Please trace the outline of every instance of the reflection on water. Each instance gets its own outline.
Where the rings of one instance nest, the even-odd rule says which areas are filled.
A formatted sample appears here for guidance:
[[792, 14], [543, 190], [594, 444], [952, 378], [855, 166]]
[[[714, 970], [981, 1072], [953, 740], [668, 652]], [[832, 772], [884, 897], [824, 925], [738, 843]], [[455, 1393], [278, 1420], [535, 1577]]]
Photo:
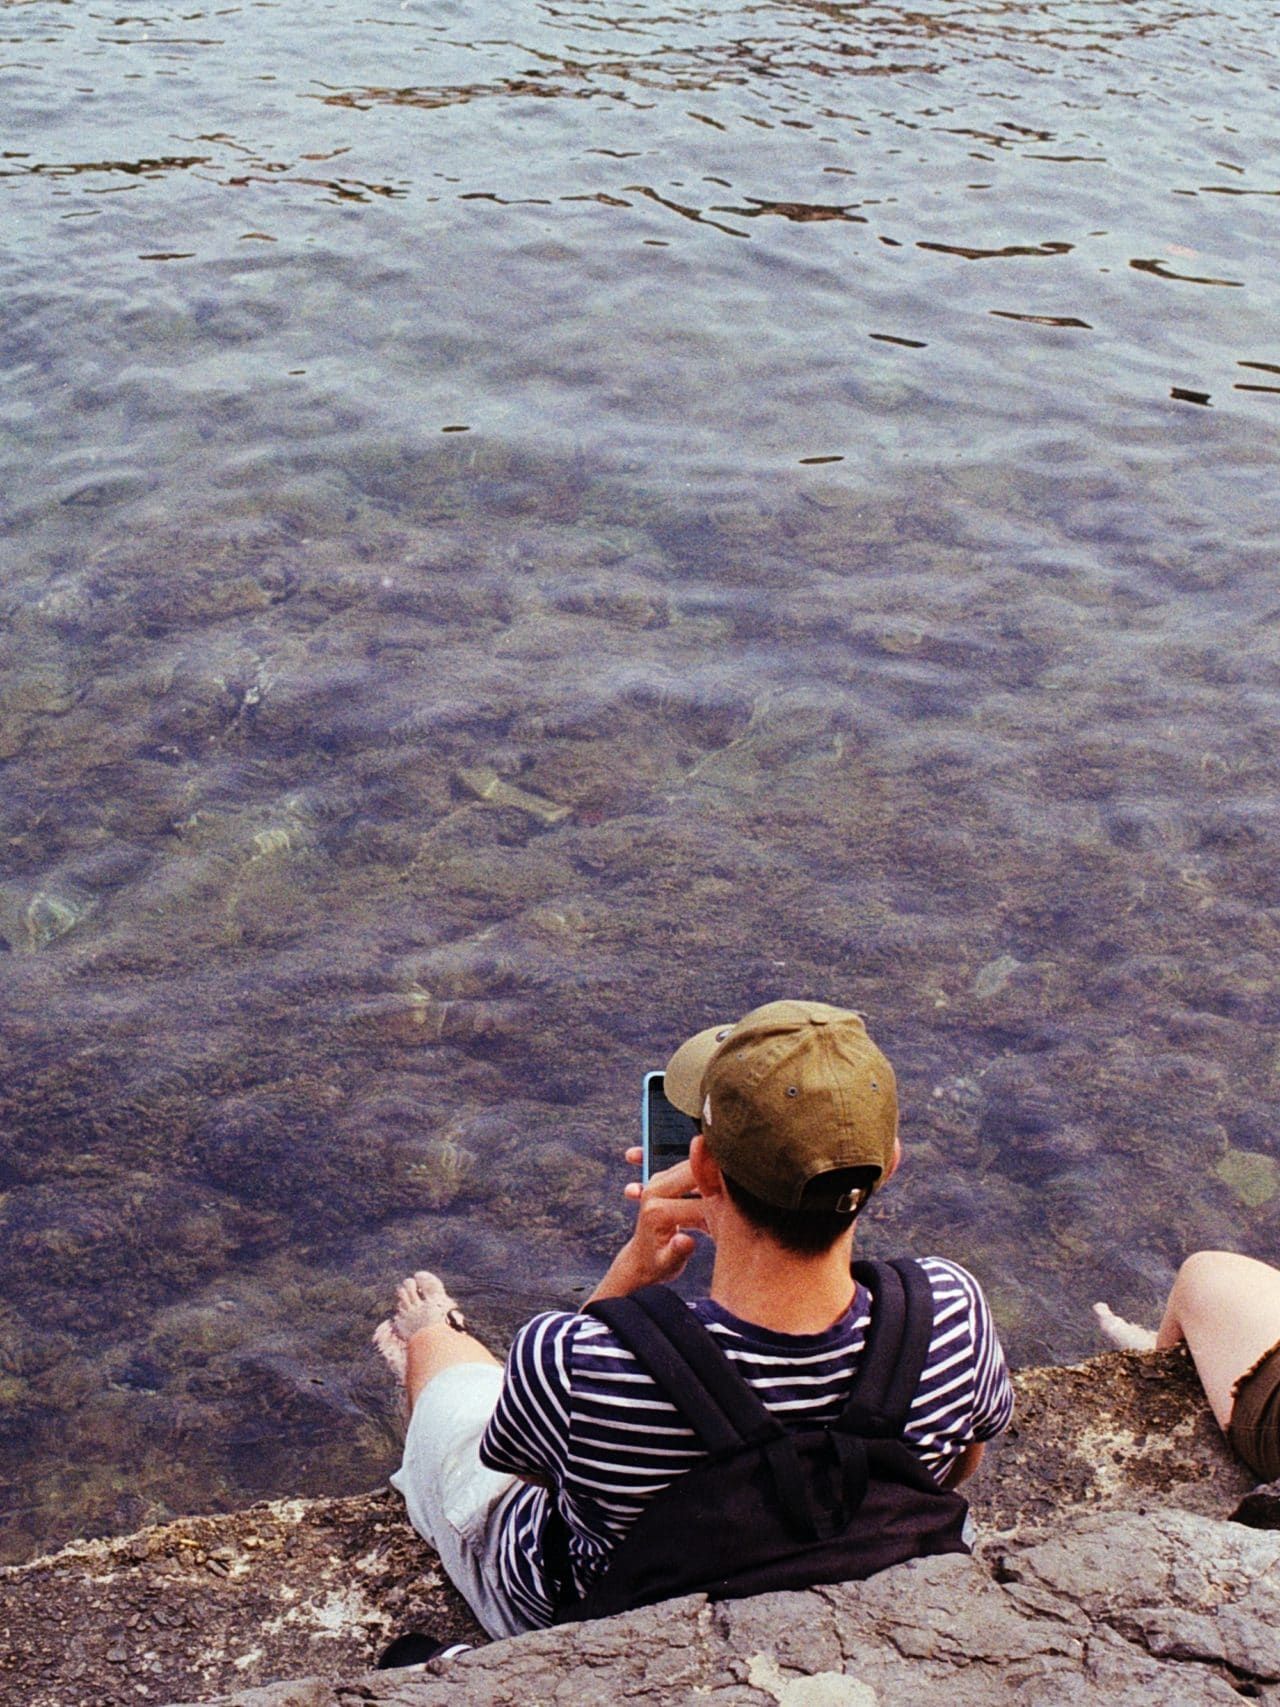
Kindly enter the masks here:
[[640, 1076], [686, 1031], [788, 991], [859, 1004], [901, 1070], [910, 1165], [869, 1221], [869, 1247], [943, 1249], [978, 1268], [1021, 1360], [1087, 1351], [1094, 1295], [1146, 1316], [1187, 1247], [1218, 1242], [1273, 1255], [1280, 1207], [1276, 768], [1274, 164], [1266, 132], [1275, 41], [1245, 5], [865, 6], [401, 3], [379, 18], [290, 1], [178, 13], [156, 4], [122, 17], [36, 0], [4, 13], [0, 206], [11, 245], [0, 315], [7, 383], [0, 405], [0, 1230], [0, 1475], [5, 1556], [169, 1510], [375, 1481], [389, 1462], [387, 1398], [364, 1344], [394, 1278], [422, 1261], [443, 1268], [482, 1327], [501, 1335], [537, 1302], [577, 1297], [625, 1227], [618, 1152], [633, 1134]]

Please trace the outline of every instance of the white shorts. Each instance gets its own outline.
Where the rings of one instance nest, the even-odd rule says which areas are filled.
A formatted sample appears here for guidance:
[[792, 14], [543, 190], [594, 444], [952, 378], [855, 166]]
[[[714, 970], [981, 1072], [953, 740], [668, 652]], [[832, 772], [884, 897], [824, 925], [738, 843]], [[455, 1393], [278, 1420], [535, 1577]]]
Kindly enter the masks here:
[[479, 1442], [497, 1401], [504, 1377], [500, 1366], [469, 1362], [446, 1368], [433, 1377], [419, 1395], [408, 1426], [401, 1468], [389, 1479], [405, 1499], [408, 1516], [416, 1532], [435, 1549], [447, 1574], [490, 1637], [505, 1638], [534, 1628], [512, 1604], [500, 1584], [499, 1551], [505, 1507], [523, 1486], [516, 1477], [483, 1467], [479, 1457]]

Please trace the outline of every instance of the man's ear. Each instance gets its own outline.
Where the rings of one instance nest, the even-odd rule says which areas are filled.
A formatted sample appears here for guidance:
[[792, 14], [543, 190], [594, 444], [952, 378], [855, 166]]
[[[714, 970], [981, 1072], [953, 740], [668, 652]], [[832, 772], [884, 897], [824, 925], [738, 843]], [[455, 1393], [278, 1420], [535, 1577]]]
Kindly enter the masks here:
[[698, 1132], [692, 1139], [689, 1158], [697, 1190], [704, 1199], [720, 1195], [724, 1189], [722, 1172], [707, 1147], [704, 1135]]
[[897, 1170], [902, 1160], [903, 1153], [900, 1140], [895, 1134], [895, 1142], [892, 1157], [882, 1179], [879, 1183], [881, 1186], [889, 1180]]

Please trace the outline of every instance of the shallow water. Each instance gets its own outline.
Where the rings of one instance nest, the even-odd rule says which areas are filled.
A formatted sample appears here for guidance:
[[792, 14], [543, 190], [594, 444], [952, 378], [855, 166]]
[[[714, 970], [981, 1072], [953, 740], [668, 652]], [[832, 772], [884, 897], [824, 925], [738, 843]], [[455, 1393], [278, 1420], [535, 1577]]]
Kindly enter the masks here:
[[73, 0], [28, 0], [2, 13], [0, 211], [9, 248], [0, 307], [0, 860], [0, 1463], [3, 1557], [177, 1510], [374, 1482], [391, 1460], [388, 1393], [364, 1348], [394, 1278], [422, 1260], [444, 1269], [478, 1324], [499, 1337], [537, 1303], [579, 1296], [625, 1229], [618, 1150], [634, 1135], [640, 1075], [689, 1030], [783, 992], [857, 1004], [899, 1067], [909, 1165], [869, 1219], [867, 1248], [956, 1254], [981, 1274], [1020, 1362], [1088, 1352], [1093, 1297], [1149, 1319], [1182, 1254], [1208, 1242], [1274, 1255], [1280, 1215], [1275, 509], [1279, 376], [1275, 13], [1257, 4], [976, 6], [444, 4], [93, 8]]

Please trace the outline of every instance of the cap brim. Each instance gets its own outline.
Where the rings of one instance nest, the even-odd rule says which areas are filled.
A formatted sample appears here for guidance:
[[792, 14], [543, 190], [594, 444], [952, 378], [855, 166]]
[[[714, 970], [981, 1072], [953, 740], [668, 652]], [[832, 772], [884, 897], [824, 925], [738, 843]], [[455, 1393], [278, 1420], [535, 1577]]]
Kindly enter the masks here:
[[701, 1083], [707, 1064], [733, 1029], [733, 1023], [729, 1022], [707, 1028], [684, 1042], [670, 1058], [664, 1071], [664, 1091], [667, 1098], [678, 1110], [694, 1118], [700, 1118], [702, 1109]]

